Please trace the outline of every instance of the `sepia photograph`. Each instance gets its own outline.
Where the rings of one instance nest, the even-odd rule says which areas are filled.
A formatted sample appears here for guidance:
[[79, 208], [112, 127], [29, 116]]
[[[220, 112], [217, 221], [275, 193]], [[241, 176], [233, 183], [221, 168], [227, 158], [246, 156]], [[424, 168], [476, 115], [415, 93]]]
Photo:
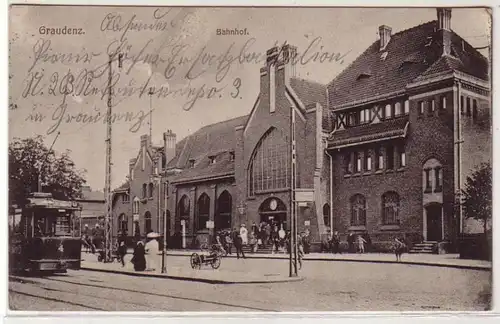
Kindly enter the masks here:
[[23, 311], [138, 312], [483, 312], [492, 310], [492, 173], [492, 8], [482, 7], [274, 7], [37, 5], [15, 4], [8, 7], [8, 284], [8, 315]]

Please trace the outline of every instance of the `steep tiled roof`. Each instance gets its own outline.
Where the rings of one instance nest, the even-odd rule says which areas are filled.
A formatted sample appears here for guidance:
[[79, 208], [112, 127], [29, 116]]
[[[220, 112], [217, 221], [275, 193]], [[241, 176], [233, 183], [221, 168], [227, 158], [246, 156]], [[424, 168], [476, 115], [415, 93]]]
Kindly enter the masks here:
[[99, 191], [83, 191], [82, 193], [82, 197], [78, 200], [93, 201], [103, 201], [105, 200], [105, 196], [103, 192]]
[[[234, 163], [231, 159], [230, 153], [227, 151], [222, 151], [218, 153], [207, 154], [204, 156], [199, 157], [199, 160], [195, 162], [194, 168], [189, 168], [185, 169], [179, 174], [171, 178], [172, 183], [206, 178], [209, 177], [215, 177], [230, 174], [234, 172]], [[210, 164], [209, 156], [214, 156], [216, 160], [216, 163]]]
[[362, 142], [376, 140], [380, 140], [388, 137], [399, 136], [405, 136], [405, 129], [408, 122], [408, 117], [405, 116], [389, 120], [384, 122], [372, 124], [367, 124], [335, 132], [329, 142], [329, 148], [335, 148]]
[[[177, 153], [175, 158], [169, 162], [168, 167], [184, 169], [182, 173], [172, 179], [185, 179], [183, 180], [208, 176], [212, 176], [217, 173], [225, 173], [234, 171], [234, 163], [229, 161], [229, 152], [234, 150], [235, 146], [235, 127], [246, 124], [245, 123], [249, 116], [246, 115], [206, 126], [182, 140], [178, 143], [176, 149]], [[208, 156], [216, 156], [216, 163], [211, 165]], [[195, 167], [190, 169], [189, 164], [190, 159], [195, 159]]]
[[330, 115], [327, 108], [327, 97], [326, 86], [322, 84], [312, 81], [303, 79], [295, 78], [290, 78], [290, 84], [293, 90], [295, 91], [299, 98], [306, 107], [313, 104], [318, 103], [322, 105], [323, 111], [323, 117], [322, 122], [323, 130], [327, 131], [331, 131], [331, 122]]
[[385, 50], [386, 54], [383, 58], [378, 39], [370, 46], [329, 84], [328, 88], [330, 108], [354, 102], [360, 101], [370, 98], [405, 90], [406, 85], [425, 72], [426, 74], [451, 70], [458, 70], [483, 79], [487, 79], [487, 60], [476, 50], [453, 31], [451, 37], [451, 55], [456, 58], [441, 58], [441, 46], [440, 35], [443, 31], [437, 31], [437, 21], [432, 21], [397, 33], [392, 36]]

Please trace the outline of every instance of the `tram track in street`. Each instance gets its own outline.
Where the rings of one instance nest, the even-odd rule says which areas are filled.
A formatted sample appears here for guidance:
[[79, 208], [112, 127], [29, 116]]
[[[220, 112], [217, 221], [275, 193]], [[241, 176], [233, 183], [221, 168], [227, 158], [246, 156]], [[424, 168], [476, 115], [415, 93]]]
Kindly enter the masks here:
[[79, 303], [77, 303], [61, 299], [44, 296], [39, 295], [35, 294], [32, 294], [12, 289], [9, 289], [9, 293], [13, 293], [17, 294], [34, 298], [38, 298], [54, 302], [62, 303], [67, 304], [74, 306], [82, 307], [93, 310], [100, 311], [106, 311], [106, 309], [94, 307]]
[[[159, 293], [155, 292], [137, 290], [125, 288], [116, 287], [108, 285], [78, 282], [73, 280], [67, 280], [51, 277], [42, 277], [41, 279], [49, 281], [84, 287], [104, 289], [118, 292], [113, 295], [118, 296], [120, 292], [124, 292], [150, 296], [154, 296], [169, 299], [214, 305], [218, 306], [229, 307], [236, 309], [251, 311], [278, 312], [278, 310], [228, 303], [207, 300], [205, 299], [185, 297]], [[101, 299], [143, 307], [152, 307], [148, 304], [144, 304], [95, 295], [96, 294], [85, 294], [76, 289], [72, 291], [43, 287], [44, 282], [40, 281], [10, 276], [9, 280], [20, 282], [37, 286], [42, 289], [56, 293], [66, 293], [81, 297], [88, 297]], [[73, 302], [68, 302], [56, 298], [43, 296], [44, 295], [35, 295], [9, 289], [10, 291], [32, 297], [41, 298], [52, 301], [59, 302], [65, 302], [70, 305]], [[102, 309], [97, 307], [87, 306], [83, 304], [74, 303], [74, 306], [87, 307], [87, 308], [102, 311], [107, 309]], [[88, 281], [100, 282], [99, 280], [87, 279]]]

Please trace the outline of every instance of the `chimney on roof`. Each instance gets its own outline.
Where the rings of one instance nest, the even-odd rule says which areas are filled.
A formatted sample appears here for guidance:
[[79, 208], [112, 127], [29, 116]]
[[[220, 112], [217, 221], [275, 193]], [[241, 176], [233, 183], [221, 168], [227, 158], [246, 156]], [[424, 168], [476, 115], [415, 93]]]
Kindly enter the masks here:
[[176, 134], [171, 131], [170, 129], [163, 133], [164, 145], [165, 163], [164, 167], [166, 168], [166, 165], [175, 157], [176, 149]]
[[391, 27], [385, 25], [381, 25], [379, 28], [380, 45], [380, 49], [381, 51], [385, 49], [389, 42], [391, 37], [392, 29]]
[[439, 30], [444, 30], [451, 31], [451, 9], [449, 8], [437, 8], [438, 29]]
[[442, 45], [442, 49], [441, 54], [444, 55], [451, 55], [451, 8], [437, 8], [438, 32], [439, 41]]

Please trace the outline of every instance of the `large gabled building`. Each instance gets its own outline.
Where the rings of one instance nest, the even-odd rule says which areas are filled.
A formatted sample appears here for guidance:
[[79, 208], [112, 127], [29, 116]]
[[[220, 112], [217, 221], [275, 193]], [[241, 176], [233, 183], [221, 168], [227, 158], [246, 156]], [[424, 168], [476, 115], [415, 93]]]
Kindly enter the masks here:
[[[163, 147], [152, 146], [150, 137], [144, 135], [136, 158], [130, 161], [129, 182], [116, 191], [114, 203], [115, 230], [124, 229], [131, 236], [144, 236], [149, 230], [163, 233], [165, 214], [170, 247], [181, 247], [181, 232], [186, 229], [186, 247], [206, 241], [210, 232], [206, 225], [212, 221], [216, 230], [263, 222], [276, 222], [290, 229], [292, 156], [296, 157], [296, 195], [300, 201], [297, 206], [299, 231], [309, 229], [313, 242], [319, 242], [328, 230], [338, 230], [344, 239], [348, 232], [369, 233], [375, 249], [386, 250], [394, 236], [406, 235], [409, 241], [453, 241], [459, 232], [471, 230], [474, 226], [455, 213], [454, 202], [467, 177], [478, 164], [491, 160], [490, 94], [487, 59], [451, 30], [451, 9], [437, 9], [439, 19], [393, 34], [390, 27], [384, 25], [379, 28], [380, 38], [369, 47], [327, 86], [295, 77], [293, 59], [297, 49], [289, 45], [268, 49], [266, 63], [260, 70], [260, 90], [250, 114], [206, 126], [179, 141], [171, 131], [164, 132]], [[292, 155], [292, 129], [295, 130], [295, 151]], [[161, 179], [169, 181], [168, 198]]]
[[368, 232], [375, 244], [382, 248], [396, 236], [405, 235], [411, 241], [453, 241], [461, 231], [471, 231], [474, 224], [466, 222], [454, 206], [457, 195], [463, 187], [466, 178], [480, 163], [491, 161], [491, 147], [489, 67], [488, 60], [451, 29], [451, 9], [439, 8], [436, 20], [393, 34], [390, 27], [383, 25], [379, 27], [380, 39], [374, 43], [328, 85], [328, 107], [334, 115], [334, 128], [328, 140], [327, 151], [332, 157], [331, 207], [335, 228], [341, 232]]

